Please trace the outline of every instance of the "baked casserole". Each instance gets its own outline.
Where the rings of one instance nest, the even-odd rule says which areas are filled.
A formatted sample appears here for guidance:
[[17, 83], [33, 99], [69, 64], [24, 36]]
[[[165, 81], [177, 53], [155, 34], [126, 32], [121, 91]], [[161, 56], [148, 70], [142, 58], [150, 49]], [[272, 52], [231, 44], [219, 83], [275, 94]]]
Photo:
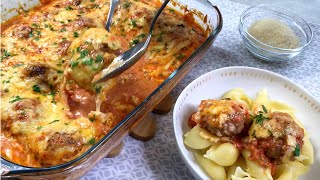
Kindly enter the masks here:
[[47, 167], [66, 163], [80, 156], [104, 136], [143, 101], [207, 39], [207, 33], [196, 22], [191, 13], [182, 14], [174, 9], [166, 8], [157, 21], [148, 50], [138, 63], [117, 77], [96, 85], [91, 83], [92, 78], [101, 70], [109, 65], [116, 56], [145, 39], [152, 17], [162, 3], [158, 0], [121, 0], [114, 15], [110, 32], [106, 31], [104, 27], [109, 8], [109, 0], [43, 0], [41, 5], [35, 8], [9, 20], [1, 24], [1, 151], [2, 158], [20, 165], [31, 167]]

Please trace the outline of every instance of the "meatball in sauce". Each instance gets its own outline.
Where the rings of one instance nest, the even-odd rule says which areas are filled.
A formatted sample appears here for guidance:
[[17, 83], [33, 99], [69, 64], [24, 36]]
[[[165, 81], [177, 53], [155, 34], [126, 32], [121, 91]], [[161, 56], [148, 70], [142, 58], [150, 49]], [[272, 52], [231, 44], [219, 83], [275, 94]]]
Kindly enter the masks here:
[[245, 122], [249, 120], [250, 116], [247, 107], [238, 101], [225, 99], [223, 100], [203, 100], [199, 106], [198, 112], [193, 114], [190, 119], [189, 124], [199, 124], [203, 128], [220, 137], [229, 137], [234, 136], [238, 134], [243, 130]]
[[[250, 129], [250, 133], [251, 139], [249, 143], [254, 144], [254, 148], [258, 149], [268, 158], [273, 162], [277, 164], [281, 162], [285, 162], [291, 160], [296, 156], [299, 156], [296, 151], [298, 150], [299, 152], [303, 145], [304, 131], [294, 120], [289, 114], [281, 112], [273, 112], [271, 113], [265, 113], [263, 116], [265, 117], [263, 121], [258, 121], [254, 120], [252, 125]], [[259, 160], [259, 156], [255, 157], [252, 158]]]

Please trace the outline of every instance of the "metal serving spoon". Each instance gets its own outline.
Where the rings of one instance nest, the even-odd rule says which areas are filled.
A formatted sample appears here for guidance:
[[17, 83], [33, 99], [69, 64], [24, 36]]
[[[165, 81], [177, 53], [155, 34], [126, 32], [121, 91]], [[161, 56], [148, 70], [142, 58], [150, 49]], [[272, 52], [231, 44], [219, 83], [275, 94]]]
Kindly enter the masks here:
[[120, 0], [111, 0], [110, 2], [110, 6], [108, 15], [107, 20], [105, 27], [108, 32], [110, 32], [110, 27], [112, 22], [112, 18], [117, 5], [119, 1]]
[[159, 16], [163, 10], [170, 0], [165, 0], [161, 7], [160, 8], [155, 15], [151, 23], [146, 41], [142, 42], [139, 43], [130, 49], [120, 55], [114, 59], [112, 63], [105, 69], [104, 69], [93, 77], [92, 83], [99, 83], [107, 80], [108, 79], [112, 78], [120, 74], [124, 71], [126, 70], [138, 61], [146, 51], [151, 39], [153, 29], [156, 21]]

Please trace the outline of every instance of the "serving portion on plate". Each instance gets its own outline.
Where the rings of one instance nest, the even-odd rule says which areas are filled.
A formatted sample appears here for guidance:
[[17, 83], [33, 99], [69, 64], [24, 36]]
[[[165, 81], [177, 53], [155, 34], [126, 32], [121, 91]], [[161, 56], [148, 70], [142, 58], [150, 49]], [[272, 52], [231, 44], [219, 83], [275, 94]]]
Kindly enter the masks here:
[[201, 179], [296, 179], [300, 177], [308, 179], [320, 174], [316, 170], [319, 166], [319, 155], [315, 153], [319, 147], [319, 143], [315, 141], [316, 135], [316, 126], [319, 125], [320, 107], [319, 103], [311, 96], [301, 88], [292, 82], [281, 76], [264, 70], [244, 67], [231, 67], [213, 71], [202, 76], [191, 83], [181, 94], [176, 103], [173, 115], [175, 136], [180, 152], [188, 167], [196, 178]]
[[[106, 145], [106, 139], [110, 138], [119, 139], [124, 133], [119, 130], [125, 131], [134, 121], [151, 110], [172, 88], [199, 59], [204, 50], [210, 46], [221, 28], [221, 15], [212, 5], [209, 10], [215, 9], [216, 17], [200, 14], [196, 19], [196, 12], [182, 5], [179, 11], [169, 7], [165, 9], [157, 21], [148, 50], [138, 63], [120, 75], [103, 83], [91, 84], [92, 78], [102, 69], [108, 66], [117, 55], [140, 42], [146, 38], [150, 22], [161, 3], [160, 1], [128, 0], [120, 2], [114, 15], [110, 32], [104, 29], [105, 22], [109, 9], [109, 2], [98, 0], [57, 0], [53, 1], [44, 1], [42, 5], [9, 20], [2, 25], [1, 90], [1, 157], [8, 161], [27, 167], [50, 167], [63, 164], [67, 167], [74, 162], [87, 156], [88, 152], [101, 150], [102, 145]], [[111, 132], [119, 137], [105, 136]], [[38, 168], [33, 171], [46, 171], [47, 169]], [[95, 155], [94, 160], [104, 157]]]

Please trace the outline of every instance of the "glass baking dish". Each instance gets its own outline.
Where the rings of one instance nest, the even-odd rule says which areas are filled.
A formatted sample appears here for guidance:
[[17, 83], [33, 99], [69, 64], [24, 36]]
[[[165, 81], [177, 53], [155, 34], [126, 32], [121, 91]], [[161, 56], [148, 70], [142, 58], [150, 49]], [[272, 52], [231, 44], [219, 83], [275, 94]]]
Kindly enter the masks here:
[[[193, 1], [183, 0], [170, 1], [169, 6], [183, 13], [192, 13], [195, 19], [207, 34], [207, 38], [182, 65], [178, 68], [155, 90], [137, 107], [129, 114], [106, 135], [98, 142], [86, 152], [77, 158], [67, 163], [55, 166], [43, 168], [33, 168], [21, 166], [1, 158], [1, 177], [4, 178], [16, 177], [26, 179], [36, 179], [61, 178], [76, 179], [82, 176], [95, 166], [101, 159], [107, 156], [107, 154], [127, 136], [130, 128], [133, 124], [147, 115], [173, 88], [203, 56], [208, 48], [210, 47], [222, 28], [222, 16], [217, 6], [214, 5], [208, 1], [200, 0]], [[17, 14], [20, 10], [15, 8], [22, 8], [25, 10], [32, 7], [40, 1], [20, 0], [4, 0], [2, 6], [2, 21]]]

